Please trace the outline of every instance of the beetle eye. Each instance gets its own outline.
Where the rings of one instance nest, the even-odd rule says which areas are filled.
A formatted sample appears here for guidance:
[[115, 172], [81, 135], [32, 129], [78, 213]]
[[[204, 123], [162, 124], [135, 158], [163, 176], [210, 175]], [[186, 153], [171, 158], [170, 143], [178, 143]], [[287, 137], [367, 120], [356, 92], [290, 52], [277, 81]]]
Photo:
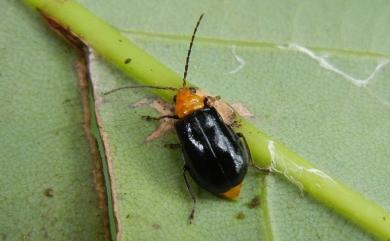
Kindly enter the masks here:
[[173, 98], [173, 102], [176, 103], [176, 95], [174, 95]]
[[196, 89], [197, 88], [191, 87], [189, 88], [192, 94], [196, 94]]

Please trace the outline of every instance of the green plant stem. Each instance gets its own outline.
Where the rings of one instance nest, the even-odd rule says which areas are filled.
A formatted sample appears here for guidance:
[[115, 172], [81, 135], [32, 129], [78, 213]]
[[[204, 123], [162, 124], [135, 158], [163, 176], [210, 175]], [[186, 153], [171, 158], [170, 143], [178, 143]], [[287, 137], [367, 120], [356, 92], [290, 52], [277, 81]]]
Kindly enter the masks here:
[[[317, 169], [310, 163], [288, 149], [282, 144], [275, 142], [247, 121], [241, 118], [241, 126], [236, 129], [245, 135], [255, 161], [258, 165], [283, 175], [289, 180], [316, 199], [323, 203], [373, 235], [382, 240], [390, 240], [390, 213], [375, 203], [338, 181], [333, 179], [323, 172]], [[143, 85], [172, 86], [181, 86], [181, 77], [177, 74], [160, 63], [150, 55], [136, 46], [118, 31], [101, 20], [80, 5], [70, 0], [65, 1], [53, 0], [25, 0], [26, 3], [37, 9], [43, 14], [52, 18], [75, 34], [104, 58], [115, 65], [121, 70]], [[173, 94], [166, 91], [152, 91], [167, 100], [171, 100]]]

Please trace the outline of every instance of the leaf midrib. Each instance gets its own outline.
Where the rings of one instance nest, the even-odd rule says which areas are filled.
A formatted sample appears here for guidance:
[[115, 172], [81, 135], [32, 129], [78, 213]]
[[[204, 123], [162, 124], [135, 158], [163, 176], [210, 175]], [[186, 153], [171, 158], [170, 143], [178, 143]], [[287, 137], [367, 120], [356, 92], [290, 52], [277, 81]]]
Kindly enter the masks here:
[[[208, 37], [196, 36], [196, 40], [197, 42], [228, 46], [234, 45], [243, 47], [266, 48], [270, 48], [279, 49], [279, 46], [288, 44], [293, 42], [276, 43], [272, 42], [251, 40], [229, 39], [220, 38], [212, 37]], [[160, 39], [167, 40], [175, 42], [189, 42], [191, 36], [160, 32], [151, 32], [139, 30], [127, 29], [119, 29], [122, 33], [136, 36], [137, 38], [146, 39]], [[390, 58], [390, 54], [386, 54], [372, 51], [365, 51], [353, 49], [331, 48], [312, 46], [305, 45], [305, 49], [306, 48], [319, 52], [324, 52], [336, 55], [346, 55], [360, 57], [388, 58]]]

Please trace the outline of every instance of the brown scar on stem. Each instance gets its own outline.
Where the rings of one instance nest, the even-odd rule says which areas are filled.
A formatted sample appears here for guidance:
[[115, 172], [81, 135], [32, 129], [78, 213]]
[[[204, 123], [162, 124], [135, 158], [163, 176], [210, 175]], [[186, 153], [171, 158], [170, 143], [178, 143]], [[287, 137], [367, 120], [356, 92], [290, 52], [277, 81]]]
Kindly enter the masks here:
[[41, 15], [49, 27], [51, 29], [59, 36], [69, 44], [74, 47], [82, 53], [87, 45], [81, 38], [74, 33], [73, 33], [69, 27], [65, 26], [64, 26], [54, 19], [46, 14], [45, 12], [40, 9], [36, 9]]

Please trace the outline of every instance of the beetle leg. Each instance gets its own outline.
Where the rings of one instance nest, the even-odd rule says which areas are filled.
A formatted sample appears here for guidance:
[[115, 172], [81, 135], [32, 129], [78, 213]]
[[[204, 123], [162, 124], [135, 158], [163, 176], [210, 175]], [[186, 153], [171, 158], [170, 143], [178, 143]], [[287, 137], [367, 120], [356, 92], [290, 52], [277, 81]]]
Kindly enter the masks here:
[[179, 119], [177, 115], [165, 115], [157, 117], [147, 116], [142, 116], [142, 118], [149, 121], [152, 120], [160, 120], [166, 118], [175, 119]]
[[252, 157], [251, 154], [248, 144], [245, 137], [242, 133], [236, 133], [238, 137], [239, 137], [246, 148], [247, 149], [250, 161], [253, 167], [255, 167], [257, 170], [262, 171], [270, 172], [270, 168], [262, 168], [258, 166], [257, 166]]
[[209, 106], [208, 100], [209, 102], [209, 96], [206, 96], [204, 99], [204, 106]]
[[191, 187], [187, 178], [186, 173], [188, 170], [187, 166], [185, 164], [183, 167], [183, 175], [187, 189], [191, 197], [193, 202], [192, 209], [188, 218], [189, 223], [191, 224], [194, 217], [196, 201], [195, 195], [193, 193]]
[[165, 146], [163, 147], [170, 149], [177, 149], [181, 148], [181, 144], [179, 143], [168, 143], [163, 145]]

